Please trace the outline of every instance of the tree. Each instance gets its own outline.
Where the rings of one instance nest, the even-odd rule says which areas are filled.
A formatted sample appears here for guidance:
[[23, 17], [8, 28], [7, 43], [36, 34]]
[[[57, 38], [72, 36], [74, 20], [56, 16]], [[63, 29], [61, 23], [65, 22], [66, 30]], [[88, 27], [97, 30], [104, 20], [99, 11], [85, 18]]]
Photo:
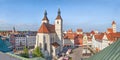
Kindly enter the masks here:
[[21, 56], [26, 58], [30, 58], [29, 57], [28, 47], [27, 49], [25, 45], [23, 52], [22, 54], [21, 52]]
[[43, 55], [40, 49], [38, 48], [40, 47], [36, 47], [33, 51], [33, 56], [36, 57], [43, 57]]

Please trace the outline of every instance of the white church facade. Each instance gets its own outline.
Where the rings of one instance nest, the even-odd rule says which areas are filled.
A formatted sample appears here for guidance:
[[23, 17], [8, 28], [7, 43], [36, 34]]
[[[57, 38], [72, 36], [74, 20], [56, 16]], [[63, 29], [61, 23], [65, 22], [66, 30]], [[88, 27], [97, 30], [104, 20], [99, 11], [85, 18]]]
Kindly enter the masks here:
[[63, 36], [62, 31], [63, 25], [63, 21], [61, 17], [61, 13], [59, 8], [58, 10], [58, 14], [55, 20], [55, 23], [54, 24], [50, 24], [49, 21], [49, 19], [47, 17], [47, 13], [45, 10], [44, 16], [42, 20], [42, 23], [40, 27], [36, 36], [36, 43], [35, 47], [40, 47], [41, 50], [45, 57], [46, 56], [53, 56], [53, 57], [57, 55], [62, 49], [63, 41], [62, 34]]

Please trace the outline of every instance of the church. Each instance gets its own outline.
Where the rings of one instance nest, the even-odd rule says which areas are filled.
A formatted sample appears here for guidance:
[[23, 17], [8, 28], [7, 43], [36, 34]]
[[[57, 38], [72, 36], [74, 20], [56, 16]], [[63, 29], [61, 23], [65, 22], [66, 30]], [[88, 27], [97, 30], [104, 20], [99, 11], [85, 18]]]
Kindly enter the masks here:
[[55, 56], [62, 50], [63, 42], [63, 37], [62, 39], [63, 32], [62, 34], [63, 30], [63, 21], [61, 16], [61, 12], [59, 8], [58, 10], [57, 17], [56, 16], [54, 24], [50, 24], [49, 21], [48, 17], [47, 16], [47, 11], [45, 10], [43, 19], [42, 20], [41, 26], [40, 27], [37, 33], [36, 38], [36, 43], [35, 47], [40, 47], [41, 50], [45, 57], [46, 56], [50, 56], [54, 57]]

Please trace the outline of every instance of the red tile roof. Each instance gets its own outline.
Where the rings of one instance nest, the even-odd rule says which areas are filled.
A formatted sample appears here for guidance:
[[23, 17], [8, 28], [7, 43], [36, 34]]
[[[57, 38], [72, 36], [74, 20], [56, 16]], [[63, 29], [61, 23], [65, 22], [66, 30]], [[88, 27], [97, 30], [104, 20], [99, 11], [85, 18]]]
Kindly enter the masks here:
[[38, 33], [55, 33], [55, 26], [51, 24], [43, 23], [40, 28], [39, 27]]
[[73, 33], [67, 33], [64, 37], [64, 39], [74, 39], [75, 38], [75, 34]]
[[116, 41], [119, 37], [120, 39], [120, 33], [111, 33], [107, 34], [107, 36], [108, 40], [112, 41]]
[[104, 35], [105, 34], [95, 34], [97, 35], [93, 35], [95, 36], [95, 40], [102, 40]]
[[90, 33], [94, 35], [95, 33], [96, 32], [92, 30]]
[[68, 33], [73, 33], [72, 29], [71, 29], [66, 32]]
[[80, 29], [77, 29], [77, 32], [82, 32], [84, 30]]
[[107, 31], [109, 33], [113, 33], [113, 29], [112, 28], [108, 28]]

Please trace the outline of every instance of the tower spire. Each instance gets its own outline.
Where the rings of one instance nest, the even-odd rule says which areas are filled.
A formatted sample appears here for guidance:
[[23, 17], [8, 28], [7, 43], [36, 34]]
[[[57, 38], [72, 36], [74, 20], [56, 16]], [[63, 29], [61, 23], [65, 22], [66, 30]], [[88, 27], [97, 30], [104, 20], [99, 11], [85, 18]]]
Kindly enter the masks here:
[[61, 16], [61, 12], [59, 7], [58, 9], [58, 14], [56, 18], [56, 20], [62, 20]]
[[114, 33], [116, 33], [116, 22], [114, 20], [112, 23], [112, 28]]
[[44, 16], [47, 16], [47, 11], [45, 9]]
[[42, 18], [42, 23], [49, 23], [49, 21], [47, 17], [47, 11], [45, 9], [43, 20]]
[[13, 31], [11, 32], [15, 33], [16, 32], [15, 27], [13, 27]]
[[58, 8], [58, 15], [62, 14], [61, 13], [60, 8]]

